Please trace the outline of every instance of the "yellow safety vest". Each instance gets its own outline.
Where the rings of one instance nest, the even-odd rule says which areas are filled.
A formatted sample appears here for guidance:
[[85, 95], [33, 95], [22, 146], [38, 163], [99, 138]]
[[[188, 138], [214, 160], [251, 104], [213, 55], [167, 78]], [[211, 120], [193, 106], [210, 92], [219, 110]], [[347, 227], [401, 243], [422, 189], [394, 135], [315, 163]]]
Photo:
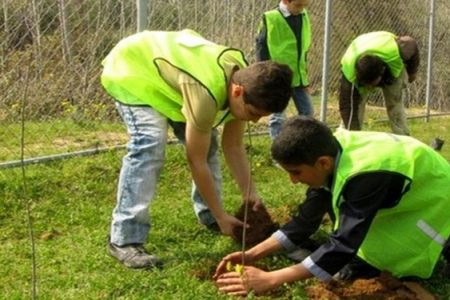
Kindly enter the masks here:
[[306, 58], [311, 42], [311, 26], [308, 13], [305, 9], [302, 15], [301, 50], [301, 54], [298, 53], [297, 38], [286, 20], [278, 9], [267, 11], [264, 15], [266, 20], [267, 30], [267, 44], [271, 59], [271, 60], [288, 65], [293, 72], [293, 87], [302, 86], [308, 86], [309, 82], [307, 73]]
[[[227, 99], [227, 81], [222, 62], [223, 57], [230, 55], [240, 62], [240, 67], [248, 66], [243, 53], [239, 50], [216, 44], [205, 39], [197, 33], [187, 29], [188, 30], [170, 32], [164, 31], [144, 31], [125, 38], [116, 45], [103, 61], [103, 72], [101, 76], [101, 82], [108, 93], [120, 102], [131, 105], [148, 105], [173, 121], [186, 122], [181, 110], [183, 102], [182, 95], [168, 84], [161, 76], [159, 70], [159, 63], [163, 61], [168, 63], [188, 74], [206, 88], [216, 103], [218, 110], [223, 109]], [[218, 114], [216, 121], [222, 119], [224, 115]]]
[[343, 149], [337, 163], [332, 190], [333, 200], [333, 207], [336, 217], [335, 229], [339, 228], [339, 206], [343, 202], [342, 191], [348, 181], [359, 174], [378, 171], [393, 172], [404, 175], [407, 180], [403, 190], [404, 194], [396, 207], [380, 209], [377, 213], [363, 242], [356, 255], [381, 270], [386, 270], [399, 277], [407, 276], [430, 277], [441, 253], [445, 242], [450, 234], [450, 165], [442, 156], [430, 147], [410, 137], [387, 133], [348, 131], [341, 129], [335, 135]]

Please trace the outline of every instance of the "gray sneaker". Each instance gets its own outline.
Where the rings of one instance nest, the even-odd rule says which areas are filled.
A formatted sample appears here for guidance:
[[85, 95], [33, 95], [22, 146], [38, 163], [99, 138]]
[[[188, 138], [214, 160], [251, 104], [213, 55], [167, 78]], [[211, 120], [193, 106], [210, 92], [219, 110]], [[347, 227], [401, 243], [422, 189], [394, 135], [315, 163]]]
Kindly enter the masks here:
[[130, 268], [145, 268], [150, 269], [155, 268], [162, 268], [163, 263], [160, 259], [153, 255], [147, 254], [143, 246], [139, 244], [131, 244], [122, 246], [118, 246], [112, 243], [108, 243], [108, 250], [110, 254], [121, 262], [126, 266]]

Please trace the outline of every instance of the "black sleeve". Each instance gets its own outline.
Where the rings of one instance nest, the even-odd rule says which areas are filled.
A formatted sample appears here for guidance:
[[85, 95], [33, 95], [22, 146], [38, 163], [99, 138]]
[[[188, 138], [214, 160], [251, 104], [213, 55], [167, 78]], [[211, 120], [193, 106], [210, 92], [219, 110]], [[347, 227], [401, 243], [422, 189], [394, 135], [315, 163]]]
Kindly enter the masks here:
[[267, 44], [267, 30], [265, 17], [263, 16], [262, 20], [261, 21], [260, 29], [256, 38], [255, 52], [256, 56], [256, 61], [261, 61], [270, 60], [270, 56]]
[[400, 36], [397, 40], [399, 47], [399, 51], [406, 68], [408, 75], [417, 74], [420, 63], [419, 48], [417, 42], [412, 38], [408, 36]]
[[309, 238], [310, 235], [317, 231], [325, 214], [328, 213], [332, 216], [331, 199], [331, 193], [324, 189], [315, 189], [309, 188], [306, 194], [306, 198], [304, 202], [298, 206], [298, 210], [289, 222], [282, 226], [280, 229], [292, 243], [299, 245], [304, 241]]
[[401, 175], [396, 173], [380, 172], [362, 174], [355, 177], [348, 182], [344, 188], [343, 193], [344, 202], [340, 205], [339, 226], [331, 235], [328, 242], [324, 244], [310, 256], [315, 265], [326, 271], [329, 275], [334, 275], [355, 256], [367, 233], [374, 217], [379, 209], [392, 207], [397, 205], [401, 198], [404, 185], [406, 179]]

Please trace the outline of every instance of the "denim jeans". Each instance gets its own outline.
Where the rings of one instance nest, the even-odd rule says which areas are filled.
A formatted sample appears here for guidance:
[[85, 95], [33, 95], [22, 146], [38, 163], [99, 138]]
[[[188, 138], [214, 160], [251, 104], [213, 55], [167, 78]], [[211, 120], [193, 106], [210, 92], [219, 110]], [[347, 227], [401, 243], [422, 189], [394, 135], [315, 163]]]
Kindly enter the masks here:
[[[301, 87], [297, 87], [293, 89], [293, 100], [296, 108], [299, 115], [312, 116], [314, 112], [310, 96], [306, 91], [306, 89]], [[279, 113], [275, 113], [270, 115], [269, 120], [269, 133], [272, 139], [273, 139], [278, 135], [281, 130], [282, 125], [285, 119], [285, 115], [283, 111]]]
[[[165, 117], [150, 107], [144, 106], [129, 106], [116, 102], [116, 106], [127, 128], [130, 139], [127, 145], [127, 153], [123, 159], [119, 178], [117, 196], [117, 203], [112, 215], [111, 232], [110, 242], [120, 246], [131, 244], [144, 244], [151, 228], [151, 219], [149, 213], [149, 207], [155, 194], [157, 184], [165, 159], [165, 149], [168, 137], [168, 126], [172, 127], [177, 138], [184, 144], [185, 138], [185, 124], [171, 122]], [[218, 147], [217, 138], [217, 130], [212, 130], [211, 145], [207, 159], [208, 165], [213, 175], [217, 192], [221, 194], [221, 173], [219, 161], [217, 154]], [[216, 222], [196, 188], [195, 184], [192, 185], [192, 194], [193, 206], [200, 223], [207, 225]], [[180, 197], [181, 195], [174, 194], [173, 197]]]

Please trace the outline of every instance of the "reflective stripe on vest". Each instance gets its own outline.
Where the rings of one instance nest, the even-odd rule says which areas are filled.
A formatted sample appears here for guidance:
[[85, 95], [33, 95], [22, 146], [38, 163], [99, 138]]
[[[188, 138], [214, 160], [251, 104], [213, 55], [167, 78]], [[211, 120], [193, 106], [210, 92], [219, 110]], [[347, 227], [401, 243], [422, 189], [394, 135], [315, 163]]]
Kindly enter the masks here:
[[372, 32], [358, 36], [350, 45], [347, 49], [341, 60], [342, 71], [346, 79], [357, 86], [356, 77], [356, 64], [360, 57], [367, 55], [371, 55], [379, 57], [384, 62], [387, 64], [392, 74], [395, 78], [399, 77], [404, 67], [404, 64], [401, 58], [395, 35], [389, 32], [380, 31], [378, 32]]
[[417, 276], [425, 279], [430, 276], [443, 248], [443, 242], [450, 236], [450, 219], [448, 215], [450, 207], [450, 165], [441, 155], [428, 146], [410, 137], [394, 135], [389, 133], [361, 132], [339, 130], [335, 134], [343, 150], [338, 160], [332, 189], [333, 197], [333, 208], [337, 217], [335, 225], [336, 230], [339, 226], [339, 206], [343, 202], [342, 191], [350, 179], [359, 174], [383, 171], [388, 173], [392, 172], [403, 175], [407, 181], [402, 198], [395, 207], [382, 209], [378, 211], [364, 240], [357, 253], [359, 257], [381, 270], [389, 271], [395, 276]]
[[311, 43], [311, 28], [309, 16], [306, 10], [302, 13], [301, 52], [299, 57], [298, 52], [297, 37], [279, 10], [275, 9], [264, 13], [267, 29], [267, 44], [271, 60], [289, 65], [293, 72], [293, 87], [309, 85], [306, 63], [306, 56]]
[[[166, 62], [189, 75], [205, 87], [216, 103], [218, 110], [223, 109], [227, 96], [227, 80], [222, 63], [225, 56], [231, 56], [241, 63], [240, 67], [245, 67], [247, 63], [242, 52], [236, 49], [230, 48], [210, 42], [191, 30], [185, 30], [176, 32], [158, 31], [147, 31], [141, 32], [124, 39], [117, 44], [103, 61], [104, 68], [101, 78], [102, 83], [109, 94], [122, 103], [133, 105], [148, 105], [173, 121], [186, 122], [181, 110], [183, 102], [181, 94], [161, 78], [158, 64], [162, 61]], [[222, 118], [227, 111], [223, 112], [217, 116], [216, 121]]]

